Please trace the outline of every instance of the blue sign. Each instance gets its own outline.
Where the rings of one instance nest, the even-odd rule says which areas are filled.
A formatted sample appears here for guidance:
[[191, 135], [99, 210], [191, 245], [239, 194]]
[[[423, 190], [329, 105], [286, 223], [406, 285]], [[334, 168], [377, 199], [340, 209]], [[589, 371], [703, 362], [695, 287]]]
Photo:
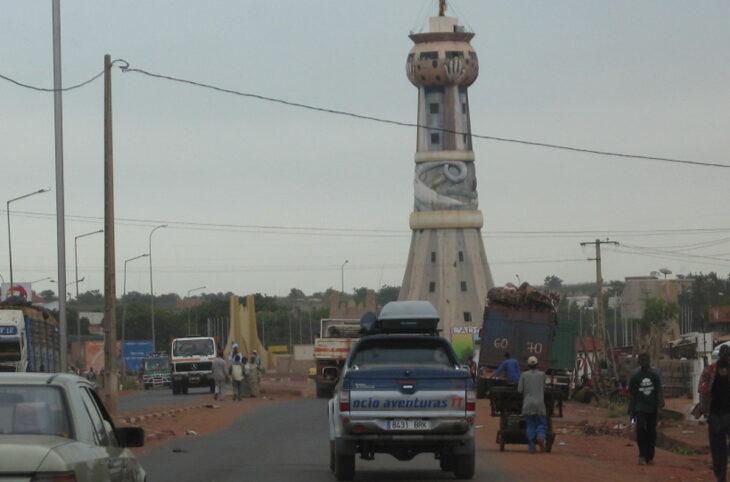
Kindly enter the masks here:
[[0, 335], [16, 335], [17, 333], [17, 327], [15, 326], [0, 326]]
[[125, 340], [123, 349], [123, 353], [125, 361], [126, 369], [130, 371], [137, 371], [141, 369], [143, 360], [147, 355], [149, 353], [153, 351], [153, 344], [152, 340]]

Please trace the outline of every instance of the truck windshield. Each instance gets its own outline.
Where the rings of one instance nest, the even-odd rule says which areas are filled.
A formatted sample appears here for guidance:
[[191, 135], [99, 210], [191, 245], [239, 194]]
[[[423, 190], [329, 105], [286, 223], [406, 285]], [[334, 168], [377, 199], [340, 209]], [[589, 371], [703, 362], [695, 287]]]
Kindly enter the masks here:
[[195, 340], [175, 340], [173, 343], [173, 356], [194, 356], [198, 355], [203, 356], [213, 356], [215, 353], [215, 349], [213, 340], [207, 339], [199, 339]]
[[350, 366], [356, 365], [360, 367], [379, 365], [405, 364], [410, 365], [432, 365], [453, 366], [455, 362], [450, 355], [448, 348], [441, 340], [405, 340], [401, 339], [385, 340], [380, 339], [369, 343], [361, 344], [352, 359]]
[[167, 359], [154, 359], [150, 360], [145, 360], [145, 370], [149, 371], [154, 370], [165, 370], [170, 369], [170, 361]]
[[54, 435], [65, 437], [71, 436], [67, 409], [64, 398], [57, 387], [41, 386], [0, 386], [0, 434], [21, 434]]
[[15, 362], [20, 361], [21, 357], [21, 347], [19, 338], [13, 338], [9, 339], [0, 339], [0, 362]]

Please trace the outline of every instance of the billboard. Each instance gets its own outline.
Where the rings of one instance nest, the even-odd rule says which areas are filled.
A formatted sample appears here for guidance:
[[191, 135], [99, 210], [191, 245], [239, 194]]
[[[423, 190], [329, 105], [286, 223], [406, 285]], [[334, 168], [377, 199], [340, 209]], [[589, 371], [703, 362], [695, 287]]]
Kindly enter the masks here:
[[11, 290], [10, 283], [4, 283], [0, 284], [0, 299], [4, 300], [10, 296], [21, 296], [25, 298], [30, 301], [32, 292], [31, 287], [31, 283], [19, 282], [15, 282]]
[[148, 353], [153, 352], [153, 344], [152, 340], [126, 340], [124, 344], [124, 357], [127, 371], [139, 371], [142, 367], [142, 362]]

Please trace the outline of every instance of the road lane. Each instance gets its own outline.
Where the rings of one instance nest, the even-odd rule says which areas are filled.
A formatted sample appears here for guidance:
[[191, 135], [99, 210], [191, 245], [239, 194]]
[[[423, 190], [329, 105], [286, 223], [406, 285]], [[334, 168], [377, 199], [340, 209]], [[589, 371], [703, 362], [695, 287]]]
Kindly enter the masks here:
[[118, 402], [118, 409], [120, 412], [141, 410], [174, 403], [186, 402], [196, 398], [206, 395], [212, 400], [212, 395], [209, 388], [190, 388], [188, 395], [173, 395], [171, 388], [159, 388], [144, 391], [119, 397]]
[[[274, 403], [250, 413], [245, 414], [228, 429], [214, 434], [178, 440], [156, 448], [138, 456], [151, 481], [161, 482], [212, 480], [224, 482], [257, 481], [286, 482], [317, 482], [335, 480], [329, 469], [329, 462], [326, 401], [308, 398]], [[357, 471], [355, 481], [392, 481], [455, 480], [453, 474], [441, 472], [433, 455], [423, 454], [408, 462], [399, 462], [388, 455], [378, 454], [374, 461], [356, 460]], [[474, 480], [506, 481], [489, 462], [486, 451], [477, 451], [477, 470]], [[172, 452], [176, 448], [183, 452]]]

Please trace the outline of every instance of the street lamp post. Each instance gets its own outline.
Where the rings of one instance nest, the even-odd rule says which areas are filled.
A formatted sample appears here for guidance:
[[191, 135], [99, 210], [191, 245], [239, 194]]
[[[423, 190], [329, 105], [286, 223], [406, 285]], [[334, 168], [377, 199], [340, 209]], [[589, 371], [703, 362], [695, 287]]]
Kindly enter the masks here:
[[124, 355], [125, 335], [126, 307], [127, 303], [125, 299], [126, 293], [126, 283], [127, 263], [144, 257], [148, 257], [147, 253], [128, 259], [124, 261], [123, 289], [122, 304], [122, 322], [121, 337], [122, 359], [122, 373], [123, 377], [126, 377], [126, 363]]
[[350, 261], [346, 260], [345, 260], [341, 267], [341, 291], [344, 295], [344, 269], [345, 265]]
[[[77, 242], [79, 238], [90, 236], [94, 234], [103, 233], [103, 229], [79, 235], [74, 238], [74, 250], [75, 272], [75, 287], [76, 297], [77, 303], [79, 296], [79, 286], [78, 269]], [[80, 336], [80, 321], [77, 316], [77, 336]]]
[[30, 193], [11, 199], [6, 202], [7, 225], [8, 227], [8, 240], [9, 260], [10, 282], [10, 288], [13, 289], [13, 269], [12, 254], [11, 239], [10, 216], [10, 205], [12, 202], [20, 200], [31, 196], [49, 191], [51, 189], [45, 188], [34, 192]]
[[151, 326], [152, 334], [153, 350], [156, 350], [155, 324], [154, 301], [153, 279], [152, 258], [152, 236], [157, 229], [164, 228], [168, 226], [167, 224], [159, 225], [152, 229], [149, 235], [149, 250], [148, 250], [150, 278], [151, 311]]
[[[206, 289], [206, 286], [202, 286], [200, 287], [191, 289], [187, 291], [187, 298], [189, 299], [192, 292], [204, 289]], [[190, 330], [191, 318], [191, 309], [189, 305], [188, 310], [188, 326], [187, 330], [189, 335], [191, 334]]]

